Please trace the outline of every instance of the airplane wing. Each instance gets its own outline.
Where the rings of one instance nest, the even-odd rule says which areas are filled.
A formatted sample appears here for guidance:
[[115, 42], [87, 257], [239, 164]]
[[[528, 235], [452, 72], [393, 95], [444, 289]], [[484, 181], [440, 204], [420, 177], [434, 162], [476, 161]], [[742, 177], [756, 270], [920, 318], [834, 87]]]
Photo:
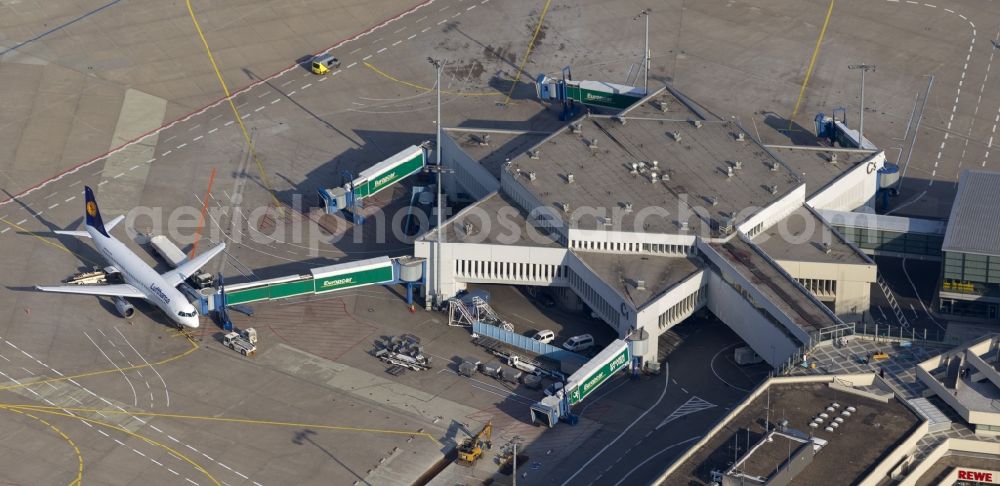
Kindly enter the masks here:
[[162, 276], [167, 283], [173, 286], [176, 286], [195, 273], [209, 261], [225, 249], [225, 243], [221, 243], [208, 251], [201, 254], [192, 259], [190, 259], [173, 270], [166, 272]]
[[36, 286], [36, 289], [47, 292], [78, 294], [104, 296], [138, 298], [147, 298], [144, 294], [130, 284], [115, 284], [111, 285], [75, 285], [53, 286]]

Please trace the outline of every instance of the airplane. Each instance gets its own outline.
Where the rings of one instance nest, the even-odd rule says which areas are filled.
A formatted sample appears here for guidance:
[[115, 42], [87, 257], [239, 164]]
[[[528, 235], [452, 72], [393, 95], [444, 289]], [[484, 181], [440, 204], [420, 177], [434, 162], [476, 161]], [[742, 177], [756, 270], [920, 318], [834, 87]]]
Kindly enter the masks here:
[[197, 271], [226, 247], [223, 243], [183, 263], [176, 268], [163, 274], [158, 273], [115, 237], [110, 236], [109, 232], [124, 219], [124, 215], [117, 216], [105, 226], [91, 187], [85, 187], [85, 231], [54, 231], [58, 234], [90, 238], [111, 267], [112, 271], [119, 273], [125, 283], [120, 284], [96, 285], [35, 286], [40, 291], [113, 297], [118, 313], [127, 318], [134, 314], [134, 308], [128, 303], [127, 298], [143, 299], [163, 310], [179, 328], [199, 328], [199, 319], [197, 310], [176, 287]]

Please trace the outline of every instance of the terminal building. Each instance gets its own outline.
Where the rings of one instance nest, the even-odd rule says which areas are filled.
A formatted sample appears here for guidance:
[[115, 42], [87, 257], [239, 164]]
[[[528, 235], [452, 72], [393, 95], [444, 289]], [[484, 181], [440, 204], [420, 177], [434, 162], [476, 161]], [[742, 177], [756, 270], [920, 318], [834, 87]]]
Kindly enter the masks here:
[[938, 308], [941, 313], [961, 317], [997, 320], [1000, 303], [1000, 242], [995, 229], [1000, 226], [1000, 215], [997, 210], [999, 203], [996, 189], [1000, 187], [1000, 173], [968, 170], [961, 174], [956, 197], [952, 207], [942, 247], [942, 276], [939, 294]]
[[848, 333], [869, 305], [877, 268], [869, 255], [831, 225], [826, 214], [873, 210], [886, 162], [883, 152], [842, 149], [764, 147], [735, 120], [710, 119], [698, 106], [661, 88], [613, 116], [587, 113], [551, 133], [447, 128], [441, 142], [443, 190], [450, 205], [462, 200], [475, 201], [451, 215], [443, 225], [417, 238], [415, 256], [427, 258], [427, 305], [438, 304], [472, 285], [485, 283], [552, 287], [563, 306], [592, 312], [632, 344], [632, 355], [642, 364], [657, 363], [657, 337], [704, 307], [724, 321], [767, 362], [776, 367], [797, 359], [820, 342]]

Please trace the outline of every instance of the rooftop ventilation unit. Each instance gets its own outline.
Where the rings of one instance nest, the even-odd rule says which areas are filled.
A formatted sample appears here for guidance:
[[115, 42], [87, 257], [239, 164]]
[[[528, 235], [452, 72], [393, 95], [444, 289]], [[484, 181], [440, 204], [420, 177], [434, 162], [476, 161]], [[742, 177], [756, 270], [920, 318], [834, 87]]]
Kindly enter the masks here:
[[660, 111], [665, 113], [669, 111], [669, 106], [666, 100], [662, 100], [658, 101], [658, 107]]
[[564, 202], [560, 203], [558, 203], [563, 212], [569, 213], [570, 207], [568, 203]]
[[639, 171], [639, 163], [635, 162], [632, 162], [631, 165], [630, 173], [634, 175], [637, 175]]
[[603, 224], [605, 227], [609, 227], [613, 226], [613, 219], [610, 217], [603, 217], [602, 220], [603, 220]]
[[470, 222], [464, 222], [461, 227], [462, 229], [462, 234], [466, 237], [473, 236], [476, 230], [474, 224]]
[[661, 180], [665, 182], [671, 180], [670, 177], [669, 173], [665, 172], [661, 174]]
[[727, 168], [726, 166], [726, 176], [730, 178], [734, 176], [734, 171], [732, 166], [728, 166]]
[[582, 125], [579, 123], [574, 123], [570, 125], [571, 131], [571, 132], [575, 134], [579, 134], [582, 133]]
[[635, 282], [635, 286], [636, 290], [642, 291], [646, 290], [645, 281], [643, 280], [636, 280]]
[[693, 120], [693, 126], [696, 128], [701, 128], [703, 125], [702, 121], [698, 120]]
[[741, 170], [743, 167], [743, 162], [739, 160], [737, 160], [733, 162], [733, 168], [737, 170]]
[[529, 153], [529, 158], [533, 160], [538, 160], [540, 156], [540, 150], [536, 149], [532, 150], [529, 150], [528, 155]]
[[834, 165], [838, 163], [838, 158], [836, 153], [832, 153], [829, 157], [829, 163]]
[[625, 202], [624, 205], [624, 211], [627, 213], [631, 213], [633, 209], [633, 206], [631, 202]]
[[823, 252], [828, 255], [832, 251], [830, 243], [826, 242], [825, 241], [822, 245]]
[[658, 168], [659, 162], [656, 160], [652, 160], [650, 163], [653, 168]]
[[534, 171], [530, 171], [527, 173], [529, 181], [535, 181], [537, 177], [536, 172]]
[[709, 196], [705, 199], [713, 206], [717, 206], [718, 202], [718, 201], [717, 197], [713, 196]]
[[773, 161], [770, 166], [770, 171], [774, 172], [778, 171], [780, 166], [779, 162], [775, 161]]
[[773, 195], [776, 195], [778, 192], [778, 186], [776, 185], [769, 185], [767, 188], [769, 193]]
[[680, 224], [680, 231], [684, 231], [685, 232], [689, 230], [689, 222], [687, 221], [681, 221]]
[[735, 135], [735, 140], [739, 142], [741, 142], [745, 141], [745, 134], [742, 132], [737, 132]]
[[598, 140], [595, 138], [594, 138], [589, 141], [588, 146], [591, 149], [597, 149], [598, 147]]
[[733, 222], [732, 218], [728, 217], [724, 217], [720, 220], [719, 227], [720, 232], [724, 234], [728, 234], [732, 233], [733, 229]]
[[677, 131], [671, 131], [673, 132], [669, 132], [669, 135], [674, 141], [679, 142], [681, 141], [682, 137], [681, 138], [681, 133]]
[[473, 135], [472, 138], [478, 145], [483, 146], [489, 146], [491, 138], [490, 134], [482, 134], [478, 135]]
[[575, 178], [574, 174], [572, 173], [568, 173], [566, 176], [566, 181], [568, 184], [572, 184], [574, 182]]
[[627, 121], [627, 119], [626, 118], [619, 115], [617, 115], [613, 117], [613, 120], [617, 121], [623, 125], [625, 125]]
[[653, 184], [654, 183], [658, 182], [659, 178], [659, 174], [655, 171], [651, 171], [650, 174], [650, 180]]

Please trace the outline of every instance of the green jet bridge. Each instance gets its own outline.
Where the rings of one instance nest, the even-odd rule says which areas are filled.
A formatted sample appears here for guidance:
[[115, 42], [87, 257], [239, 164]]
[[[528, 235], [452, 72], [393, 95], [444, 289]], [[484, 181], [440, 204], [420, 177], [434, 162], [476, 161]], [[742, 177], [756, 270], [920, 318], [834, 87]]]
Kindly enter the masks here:
[[349, 171], [342, 172], [342, 177], [346, 181], [342, 187], [323, 189], [318, 191], [327, 214], [335, 214], [345, 209], [349, 209], [356, 224], [364, 223], [364, 217], [360, 210], [363, 206], [363, 201], [388, 188], [394, 184], [422, 170], [427, 162], [429, 141], [417, 146], [410, 146], [389, 158], [359, 173], [358, 177], [354, 178]]
[[564, 79], [551, 78], [543, 74], [538, 76], [536, 80], [536, 94], [541, 101], [560, 102], [564, 105], [564, 118], [573, 114], [572, 103], [579, 103], [589, 106], [624, 110], [645, 96], [646, 92], [643, 88], [600, 81], [576, 81], [569, 79], [568, 70], [564, 70]]
[[553, 428], [561, 419], [573, 425], [578, 421], [577, 417], [570, 413], [570, 407], [581, 402], [590, 395], [612, 376], [624, 369], [631, 363], [632, 353], [628, 343], [618, 338], [610, 344], [567, 379], [564, 388], [552, 395], [544, 398], [530, 407], [532, 423], [541, 423]]
[[384, 256], [364, 260], [310, 269], [307, 273], [251, 282], [223, 286], [215, 295], [214, 309], [222, 309], [230, 306], [255, 302], [275, 300], [313, 294], [322, 294], [334, 291], [369, 285], [384, 285], [398, 283], [407, 284], [407, 303], [412, 304], [414, 287], [422, 284], [423, 280], [425, 260], [412, 257], [391, 258]]

